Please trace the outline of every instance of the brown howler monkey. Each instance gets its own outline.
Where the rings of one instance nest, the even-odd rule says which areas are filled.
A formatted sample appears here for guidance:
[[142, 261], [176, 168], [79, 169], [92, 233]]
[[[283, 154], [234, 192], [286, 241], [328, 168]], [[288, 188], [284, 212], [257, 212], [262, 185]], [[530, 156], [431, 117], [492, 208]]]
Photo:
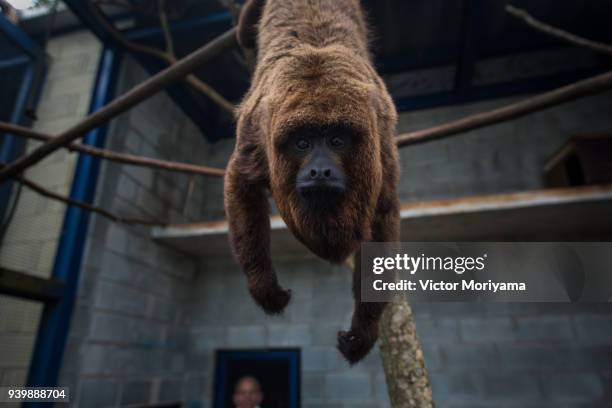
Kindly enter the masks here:
[[[397, 114], [383, 81], [374, 70], [368, 49], [367, 30], [359, 0], [253, 0], [246, 3], [238, 31], [243, 45], [256, 44], [248, 33], [256, 33], [257, 62], [251, 86], [238, 111], [237, 142], [228, 166], [225, 181], [225, 205], [230, 227], [230, 241], [236, 257], [246, 275], [250, 292], [257, 303], [269, 314], [280, 313], [290, 301], [290, 292], [279, 285], [271, 260], [268, 191], [272, 194], [281, 215], [291, 232], [309, 249], [322, 258], [339, 264], [352, 254], [356, 254], [353, 281], [355, 308], [349, 332], [338, 332], [338, 349], [351, 364], [359, 361], [371, 350], [378, 336], [378, 322], [386, 304], [360, 302], [359, 245], [365, 241], [393, 242], [399, 239], [398, 155], [394, 137]], [[258, 19], [253, 16], [260, 16], [256, 31], [248, 26]]]

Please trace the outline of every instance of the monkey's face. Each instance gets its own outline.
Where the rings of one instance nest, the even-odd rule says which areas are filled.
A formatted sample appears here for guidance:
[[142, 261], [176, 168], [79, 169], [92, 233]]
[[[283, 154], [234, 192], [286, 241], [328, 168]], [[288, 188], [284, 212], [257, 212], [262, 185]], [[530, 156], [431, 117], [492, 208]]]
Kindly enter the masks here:
[[356, 250], [360, 242], [369, 236], [369, 218], [373, 197], [377, 196], [377, 185], [371, 179], [375, 173], [376, 163], [369, 161], [364, 163], [363, 155], [368, 153], [368, 144], [374, 150], [364, 132], [344, 124], [329, 124], [323, 126], [313, 125], [299, 126], [289, 131], [277, 140], [271, 171], [276, 174], [272, 178], [272, 191], [281, 214], [294, 234], [316, 254], [331, 261], [340, 262]]
[[346, 177], [343, 167], [343, 159], [350, 150], [351, 138], [349, 131], [343, 128], [328, 128], [316, 129], [310, 128], [302, 129], [292, 136], [289, 141], [291, 153], [299, 164], [295, 182], [295, 187], [302, 200], [302, 205], [314, 209], [323, 209], [331, 205], [338, 205], [346, 189]]

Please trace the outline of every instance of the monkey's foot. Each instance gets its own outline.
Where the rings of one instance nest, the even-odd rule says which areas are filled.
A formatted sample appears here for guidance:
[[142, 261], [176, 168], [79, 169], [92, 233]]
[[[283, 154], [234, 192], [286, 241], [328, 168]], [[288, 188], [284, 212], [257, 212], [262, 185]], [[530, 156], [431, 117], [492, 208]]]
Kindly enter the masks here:
[[265, 313], [272, 315], [281, 313], [285, 309], [291, 298], [291, 290], [284, 290], [280, 285], [268, 286], [259, 286], [250, 289], [251, 294], [258, 305], [262, 307]]
[[338, 332], [338, 342], [337, 347], [348, 362], [352, 365], [358, 362], [368, 354], [374, 345], [377, 339], [376, 336], [371, 334], [366, 331], [356, 330], [353, 329], [347, 332], [343, 331]]

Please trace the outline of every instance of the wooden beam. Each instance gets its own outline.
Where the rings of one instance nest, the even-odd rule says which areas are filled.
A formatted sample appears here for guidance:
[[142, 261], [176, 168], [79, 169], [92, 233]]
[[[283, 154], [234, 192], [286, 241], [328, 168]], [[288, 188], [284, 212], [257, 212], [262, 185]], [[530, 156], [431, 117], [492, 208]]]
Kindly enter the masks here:
[[0, 267], [0, 294], [8, 295], [30, 300], [46, 302], [56, 301], [61, 297], [64, 290], [64, 283], [51, 279], [46, 279], [20, 272], [15, 271]]

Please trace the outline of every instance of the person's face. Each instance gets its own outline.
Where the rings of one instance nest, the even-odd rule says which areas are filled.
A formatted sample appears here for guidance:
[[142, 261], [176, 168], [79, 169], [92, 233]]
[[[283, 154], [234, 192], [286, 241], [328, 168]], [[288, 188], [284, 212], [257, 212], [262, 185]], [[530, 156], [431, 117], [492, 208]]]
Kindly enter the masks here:
[[233, 401], [236, 408], [254, 408], [260, 404], [262, 400], [262, 394], [258, 383], [254, 379], [248, 378], [241, 380], [237, 385], [233, 397]]

